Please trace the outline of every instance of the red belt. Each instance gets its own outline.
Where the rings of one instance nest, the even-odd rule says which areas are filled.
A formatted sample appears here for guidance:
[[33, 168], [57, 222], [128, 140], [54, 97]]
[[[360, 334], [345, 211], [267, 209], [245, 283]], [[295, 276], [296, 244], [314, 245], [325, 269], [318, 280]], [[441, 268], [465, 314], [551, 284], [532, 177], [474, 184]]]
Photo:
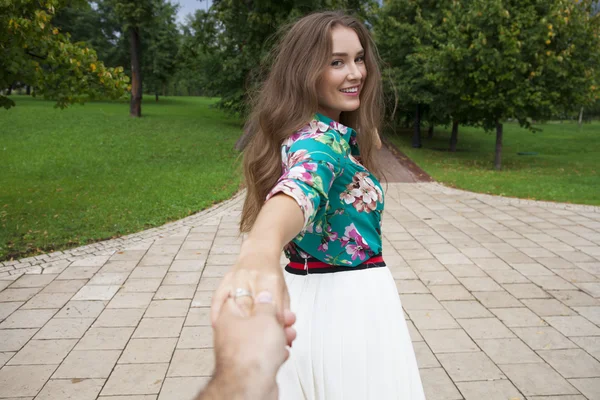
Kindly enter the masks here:
[[386, 266], [382, 255], [378, 255], [369, 259], [365, 262], [356, 266], [340, 266], [328, 264], [320, 261], [308, 261], [302, 262], [294, 261], [290, 261], [286, 267], [286, 271], [296, 274], [305, 275], [309, 273], [325, 273], [347, 271], [367, 269], [367, 268], [382, 267]]

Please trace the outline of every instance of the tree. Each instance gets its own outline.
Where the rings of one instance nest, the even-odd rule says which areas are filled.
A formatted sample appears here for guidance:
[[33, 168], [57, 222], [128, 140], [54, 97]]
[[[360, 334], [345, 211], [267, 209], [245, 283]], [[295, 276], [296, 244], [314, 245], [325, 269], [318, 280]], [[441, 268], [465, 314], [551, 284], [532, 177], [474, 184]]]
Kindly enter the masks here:
[[155, 5], [155, 1], [151, 0], [107, 0], [107, 4], [111, 6], [129, 39], [130, 47], [131, 82], [131, 90], [130, 113], [131, 117], [141, 117], [141, 107], [143, 90], [142, 85], [142, 36], [141, 34], [143, 27], [152, 25], [154, 21]]
[[145, 28], [144, 32], [147, 42], [146, 50], [143, 57], [143, 68], [145, 80], [148, 84], [150, 91], [154, 93], [157, 101], [158, 101], [159, 92], [164, 92], [167, 82], [172, 78], [177, 66], [180, 35], [175, 21], [178, 7], [170, 3], [158, 0], [155, 4], [155, 23], [152, 27]]
[[532, 119], [543, 120], [574, 107], [593, 103], [598, 96], [598, 70], [600, 63], [600, 40], [599, 17], [591, 15], [593, 0], [531, 0], [526, 2], [517, 0], [474, 0], [469, 2], [445, 1], [444, 19], [439, 27], [441, 40], [434, 46], [423, 48], [424, 71], [428, 79], [449, 95], [448, 100], [459, 105], [486, 129], [496, 131], [495, 168], [500, 170], [503, 138], [503, 120], [514, 118], [523, 126], [531, 128]]
[[[64, 4], [61, 0], [15, 0], [11, 1], [1, 0], [0, 5], [0, 87], [9, 88], [16, 82], [36, 87], [35, 93], [56, 100], [57, 107], [65, 107], [69, 104], [102, 97], [117, 98], [123, 96], [128, 88], [128, 79], [121, 68], [107, 68], [98, 58], [95, 51], [84, 44], [71, 42], [68, 34], [64, 34], [51, 23], [56, 9]], [[0, 95], [0, 106], [7, 108], [14, 106], [14, 102], [5, 96]]]

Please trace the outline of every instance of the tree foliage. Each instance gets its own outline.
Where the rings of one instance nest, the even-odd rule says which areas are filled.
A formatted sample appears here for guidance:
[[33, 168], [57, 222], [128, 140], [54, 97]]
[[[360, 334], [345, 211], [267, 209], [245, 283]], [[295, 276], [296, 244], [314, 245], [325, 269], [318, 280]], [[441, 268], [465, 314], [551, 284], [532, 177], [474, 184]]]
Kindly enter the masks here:
[[[126, 93], [129, 81], [122, 68], [108, 68], [99, 60], [95, 51], [83, 43], [71, 41], [69, 35], [63, 33], [51, 23], [56, 11], [64, 2], [57, 0], [0, 0], [0, 87], [5, 88], [17, 82], [35, 87], [35, 93], [56, 100], [57, 107], [64, 107], [69, 104], [97, 98], [118, 98]], [[5, 96], [0, 95], [0, 106], [7, 108], [14, 106], [14, 102]]]

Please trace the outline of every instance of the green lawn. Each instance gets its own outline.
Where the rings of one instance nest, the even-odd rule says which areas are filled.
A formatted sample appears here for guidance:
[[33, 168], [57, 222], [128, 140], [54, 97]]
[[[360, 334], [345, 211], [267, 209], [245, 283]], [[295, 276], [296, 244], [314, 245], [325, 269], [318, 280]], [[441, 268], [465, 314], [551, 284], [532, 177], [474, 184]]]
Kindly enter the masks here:
[[135, 119], [128, 116], [128, 103], [97, 102], [73, 106], [65, 110], [54, 109], [51, 102], [26, 97], [12, 96], [18, 106], [9, 110], [0, 110], [0, 158], [2, 166], [0, 177], [0, 260], [14, 258], [71, 247], [138, 231], [184, 217], [230, 197], [239, 189], [240, 181], [238, 154], [233, 147], [242, 130], [239, 121], [210, 106], [215, 101], [207, 98], [162, 98], [158, 104], [149, 96], [143, 104], [143, 118]]
[[[595, 205], [600, 205], [600, 123], [583, 124], [581, 130], [576, 123], [566, 123], [554, 122], [536, 126], [543, 130], [535, 134], [512, 123], [504, 124], [504, 145], [502, 161], [503, 165], [502, 171], [494, 171], [493, 166], [495, 143], [495, 133], [486, 133], [481, 129], [463, 127], [459, 129], [457, 153], [448, 152], [450, 129], [436, 129], [433, 139], [427, 139], [424, 133], [423, 148], [414, 150], [411, 146], [411, 133], [407, 131], [390, 138], [405, 154], [436, 180], [446, 185], [476, 192], [531, 199]], [[519, 152], [537, 152], [538, 155], [518, 155]]]

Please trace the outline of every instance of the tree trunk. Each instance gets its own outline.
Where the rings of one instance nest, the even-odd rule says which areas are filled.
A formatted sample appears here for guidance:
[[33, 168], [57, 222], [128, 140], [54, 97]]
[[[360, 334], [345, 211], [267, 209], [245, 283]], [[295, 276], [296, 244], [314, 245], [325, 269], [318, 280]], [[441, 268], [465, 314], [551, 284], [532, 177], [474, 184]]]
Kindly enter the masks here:
[[139, 28], [130, 28], [130, 42], [131, 64], [131, 91], [130, 112], [130, 116], [135, 117], [141, 117], [142, 89], [141, 62], [141, 42]]
[[11, 95], [12, 93], [12, 86], [14, 85], [10, 84], [8, 87], [7, 91], [7, 95]]
[[582, 124], [583, 113], [584, 107], [582, 107], [581, 106], [578, 120], [578, 124], [580, 128]]
[[414, 130], [412, 145], [413, 148], [422, 148], [421, 139], [420, 124], [421, 120], [420, 109], [420, 104], [417, 104], [415, 109]]
[[28, 85], [26, 87], [26, 94], [29, 95], [31, 94], [31, 87], [32, 86]]
[[501, 170], [501, 162], [502, 148], [503, 126], [500, 122], [501, 121], [496, 121], [496, 139], [495, 158], [495, 162], [494, 160], [496, 170]]
[[159, 100], [159, 95], [158, 91], [155, 91], [155, 102], [158, 102]]
[[433, 138], [434, 130], [434, 124], [431, 124], [428, 129], [428, 138], [431, 139]]
[[451, 136], [450, 141], [450, 149], [449, 147], [450, 152], [456, 152], [457, 139], [458, 133], [459, 121], [455, 120], [453, 120]]

